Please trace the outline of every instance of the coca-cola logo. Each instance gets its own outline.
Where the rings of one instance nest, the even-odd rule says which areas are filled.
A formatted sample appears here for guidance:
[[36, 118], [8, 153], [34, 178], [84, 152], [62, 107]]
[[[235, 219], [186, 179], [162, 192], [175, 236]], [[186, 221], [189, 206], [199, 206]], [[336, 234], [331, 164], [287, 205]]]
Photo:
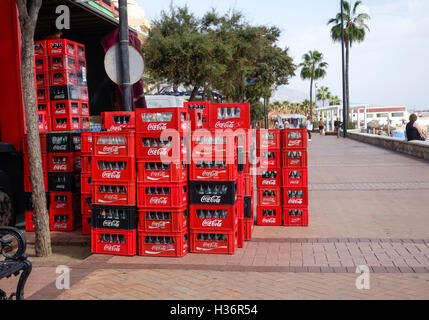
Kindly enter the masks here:
[[120, 224], [118, 223], [121, 221], [117, 220], [104, 220], [103, 223], [103, 227], [110, 227], [119, 228]]
[[57, 123], [56, 128], [66, 128], [67, 126], [67, 124], [58, 124]]
[[66, 229], [68, 227], [67, 223], [55, 223], [54, 226], [55, 229]]
[[61, 209], [66, 207], [66, 204], [64, 203], [57, 203], [56, 205], [56, 209]]
[[262, 223], [276, 223], [276, 218], [263, 218], [262, 221]]
[[289, 140], [288, 146], [299, 146], [301, 144], [301, 140]]
[[215, 124], [215, 128], [218, 129], [233, 129], [235, 126], [235, 122], [233, 121], [229, 121], [223, 122], [219, 121]]
[[219, 204], [221, 201], [221, 196], [215, 196], [217, 195], [212, 196], [208, 195], [205, 195], [201, 197], [201, 202], [204, 203], [215, 203]]
[[212, 220], [210, 219], [206, 219], [202, 222], [202, 226], [205, 227], [218, 227], [218, 228], [222, 227], [222, 222], [224, 221], [220, 219], [216, 219]]
[[150, 148], [147, 153], [150, 156], [163, 156], [167, 155], [167, 148]]
[[162, 171], [153, 171], [150, 173], [150, 177], [157, 178], [169, 178], [169, 176], [166, 172]]
[[149, 229], [165, 229], [168, 224], [170, 224], [170, 221], [153, 221], [151, 225], [148, 226]]
[[65, 114], [66, 112], [66, 110], [64, 109], [57, 109], [55, 112], [55, 114]]
[[303, 203], [303, 199], [295, 198], [294, 199], [290, 199], [288, 200], [288, 204], [301, 204]]
[[290, 164], [293, 165], [298, 165], [300, 162], [300, 160], [290, 160]]
[[113, 132], [118, 132], [122, 131], [122, 129], [127, 127], [127, 125], [116, 125], [118, 126], [112, 125], [108, 131]]
[[290, 180], [290, 184], [298, 184], [301, 182], [298, 180]]
[[264, 198], [263, 200], [263, 204], [267, 204], [274, 203], [275, 201], [275, 199], [273, 198]]
[[173, 251], [175, 250], [175, 246], [171, 244], [167, 245], [155, 245], [151, 246], [151, 250], [154, 251]]
[[201, 245], [205, 248], [218, 248], [218, 242], [205, 242]]
[[106, 244], [104, 247], [104, 251], [119, 252], [120, 250], [120, 245], [116, 245]]
[[197, 176], [198, 179], [206, 179], [215, 178], [219, 178], [219, 174], [226, 173], [226, 171], [203, 171], [201, 176]]
[[118, 200], [118, 196], [117, 194], [114, 194], [110, 195], [106, 195], [105, 194], [104, 199], [111, 200]]
[[166, 197], [152, 197], [149, 202], [151, 204], [167, 205], [168, 198]]
[[98, 151], [98, 154], [104, 155], [115, 154], [115, 155], [119, 154], [119, 150], [121, 149], [125, 149], [127, 147], [123, 146], [104, 146], [102, 150]]
[[66, 171], [67, 169], [67, 165], [57, 165], [59, 164], [55, 165], [54, 164], [53, 169], [55, 171]]
[[149, 125], [148, 123], [147, 130], [150, 131], [162, 131], [167, 129], [167, 123], [150, 123]]
[[121, 177], [121, 172], [119, 171], [104, 171], [102, 174], [102, 178], [105, 179], [120, 179]]
[[276, 185], [276, 180], [263, 180], [262, 183], [262, 185]]

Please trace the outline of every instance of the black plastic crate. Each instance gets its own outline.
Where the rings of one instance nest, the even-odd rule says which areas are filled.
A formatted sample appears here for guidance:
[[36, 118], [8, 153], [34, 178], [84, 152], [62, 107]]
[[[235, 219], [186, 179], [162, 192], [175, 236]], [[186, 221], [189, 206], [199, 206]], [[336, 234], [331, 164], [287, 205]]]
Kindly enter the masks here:
[[75, 174], [73, 173], [48, 173], [48, 188], [50, 192], [63, 192], [72, 191], [76, 190]]
[[73, 132], [60, 132], [56, 133], [52, 132], [47, 134], [47, 145], [49, 153], [62, 153], [79, 152], [81, 147], [81, 143], [80, 134]]
[[77, 86], [69, 85], [63, 85], [61, 86], [50, 86], [50, 98], [52, 101], [63, 100], [79, 100], [79, 91]]
[[215, 205], [234, 205], [237, 200], [237, 181], [189, 181], [189, 204]]
[[110, 206], [92, 205], [92, 227], [96, 229], [104, 229], [127, 230], [136, 230], [138, 225], [138, 216], [136, 207], [122, 206]]
[[244, 218], [252, 218], [252, 197], [250, 196], [245, 196], [244, 199]]
[[[24, 194], [24, 210], [27, 211], [33, 211], [34, 209], [32, 199], [32, 193], [30, 192], [28, 192]], [[50, 194], [48, 191], [46, 194], [46, 198], [47, 208], [51, 207], [50, 206]]]

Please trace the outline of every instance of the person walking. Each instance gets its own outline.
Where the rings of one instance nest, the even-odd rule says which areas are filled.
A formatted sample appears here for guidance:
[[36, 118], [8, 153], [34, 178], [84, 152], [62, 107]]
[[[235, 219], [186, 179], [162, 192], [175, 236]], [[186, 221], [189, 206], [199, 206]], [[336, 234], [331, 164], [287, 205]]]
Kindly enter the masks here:
[[340, 122], [338, 117], [334, 123], [335, 133], [336, 134], [338, 139], [339, 139], [340, 135]]
[[319, 122], [319, 131], [320, 135], [323, 135], [324, 129], [324, 123], [323, 119], [320, 119]]
[[426, 136], [422, 129], [420, 128], [416, 122], [417, 120], [417, 115], [415, 114], [411, 114], [409, 118], [410, 122], [407, 124], [406, 129], [406, 136], [408, 141], [425, 141], [427, 137]]
[[311, 119], [310, 115], [309, 117], [308, 115], [306, 122], [306, 127], [308, 135], [308, 141], [311, 141], [312, 138], [311, 134], [312, 129], [313, 131], [313, 125]]

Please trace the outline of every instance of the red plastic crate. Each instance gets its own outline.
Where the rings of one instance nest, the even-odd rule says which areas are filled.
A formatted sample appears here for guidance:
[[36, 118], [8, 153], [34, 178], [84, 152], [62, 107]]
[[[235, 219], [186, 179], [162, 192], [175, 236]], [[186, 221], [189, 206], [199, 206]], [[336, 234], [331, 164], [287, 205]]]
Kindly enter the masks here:
[[309, 169], [306, 168], [302, 169], [283, 169], [282, 178], [284, 187], [308, 187], [308, 170]]
[[193, 253], [220, 254], [234, 254], [238, 247], [238, 230], [230, 231], [214, 231], [191, 229], [190, 232], [191, 249], [189, 250]]
[[75, 56], [76, 54], [76, 43], [72, 41], [65, 39], [54, 39], [52, 40], [48, 40], [47, 43], [48, 51], [48, 55], [66, 55]]
[[306, 149], [307, 147], [307, 130], [304, 128], [300, 129], [286, 129], [282, 130], [282, 149], [286, 150], [291, 149]]
[[184, 108], [187, 108], [189, 111], [194, 110], [202, 111], [204, 116], [208, 119], [209, 113], [210, 101], [194, 101], [190, 102], [185, 102], [184, 104]]
[[282, 153], [282, 164], [283, 168], [296, 169], [307, 168], [308, 164], [308, 156], [307, 151], [294, 149], [296, 150], [290, 149], [292, 150], [284, 150]]
[[188, 225], [188, 207], [186, 206], [179, 209], [174, 210], [170, 209], [138, 209], [139, 221], [138, 230], [142, 232], [180, 232], [187, 231]]
[[258, 206], [281, 206], [282, 204], [281, 199], [282, 195], [282, 191], [280, 187], [260, 187], [262, 188], [258, 188], [257, 192]]
[[258, 149], [275, 150], [280, 150], [282, 146], [281, 141], [281, 130], [277, 129], [261, 129], [256, 131], [256, 146]]
[[153, 134], [144, 133], [146, 134], [136, 133], [136, 157], [140, 160], [169, 163], [168, 162], [180, 163], [187, 158], [188, 152], [188, 137], [178, 133], [173, 135], [172, 137], [161, 138], [161, 134], [157, 133]]
[[52, 126], [53, 131], [66, 131], [79, 130], [81, 126], [80, 125], [80, 116], [71, 115], [69, 116], [54, 116], [52, 119]]
[[38, 112], [47, 112], [50, 117], [50, 104], [46, 103], [39, 103], [38, 102], [37, 107]]
[[92, 179], [92, 175], [90, 173], [88, 174], [81, 173], [81, 193], [84, 194], [90, 194], [94, 191], [93, 190], [94, 183]]
[[266, 186], [275, 187], [281, 187], [282, 185], [282, 170], [279, 168], [274, 168], [270, 169], [258, 169], [257, 174], [257, 186], [260, 187], [268, 187]]
[[68, 70], [66, 71], [76, 72], [76, 64], [77, 62], [76, 57], [72, 56], [64, 55], [53, 55], [49, 56], [49, 63], [50, 71], [54, 72], [59, 71]]
[[288, 208], [284, 208], [283, 215], [284, 213], [284, 226], [308, 226], [308, 208], [300, 207], [286, 207]]
[[92, 253], [101, 254], [110, 254], [117, 255], [132, 256], [136, 255], [137, 251], [137, 230], [128, 230], [98, 229], [91, 229], [91, 249]]
[[250, 241], [252, 237], [253, 229], [254, 231], [254, 220], [252, 219], [248, 219], [244, 218], [243, 220], [244, 226], [244, 240], [246, 241]]
[[181, 257], [187, 254], [189, 250], [189, 237], [187, 229], [186, 231], [178, 233], [161, 233], [151, 232], [151, 233], [139, 231], [138, 233], [139, 253], [140, 256], [148, 256], [177, 257]]
[[120, 156], [114, 157], [97, 156], [93, 156], [92, 161], [92, 174], [93, 180], [100, 182], [104, 181], [123, 182], [136, 181], [136, 170], [135, 157]]
[[[282, 164], [281, 152], [279, 151], [262, 151], [262, 153], [259, 149], [257, 152], [258, 164], [258, 170], [262, 170], [271, 171], [267, 169], [280, 169]], [[270, 155], [273, 158], [269, 158]]]
[[75, 227], [74, 215], [73, 211], [66, 212], [64, 211], [50, 211], [49, 213], [50, 231], [74, 231]]
[[135, 130], [135, 111], [129, 112], [101, 112], [101, 119], [102, 129], [112, 132], [123, 131]]
[[35, 41], [34, 44], [34, 54], [36, 57], [40, 57], [47, 56], [48, 54], [47, 45], [47, 41], [45, 40], [41, 41]]
[[238, 212], [239, 208], [238, 205], [189, 205], [189, 223], [191, 229], [210, 230], [214, 231], [218, 230], [225, 231], [229, 231], [236, 230], [238, 223], [238, 219], [239, 215]]
[[172, 129], [181, 132], [187, 132], [191, 129], [189, 115], [187, 108], [140, 108], [136, 110], [136, 133], [161, 133], [168, 129]]
[[35, 60], [35, 69], [36, 73], [44, 72], [48, 72], [49, 70], [49, 62], [48, 57], [44, 56], [40, 56], [42, 57], [36, 57]]
[[34, 223], [33, 218], [34, 212], [32, 211], [26, 211], [25, 214], [25, 230], [28, 232], [34, 232], [35, 230], [35, 221]]
[[75, 155], [72, 153], [49, 153], [48, 156], [48, 172], [74, 172], [75, 170]]
[[49, 87], [38, 87], [36, 93], [37, 103], [50, 103], [50, 94]]
[[134, 181], [128, 182], [102, 182], [96, 181], [93, 185], [93, 196], [92, 200], [94, 205], [103, 205], [126, 206], [136, 206], [136, 185]]
[[250, 103], [221, 103], [219, 104], [211, 104], [209, 110], [209, 129], [237, 129], [241, 128], [246, 129], [251, 129], [250, 120]]
[[49, 87], [50, 84], [49, 79], [49, 73], [47, 72], [40, 72], [36, 73], [36, 84], [37, 88], [44, 88]]
[[212, 132], [205, 130], [200, 130], [192, 133], [192, 159], [194, 162], [201, 161], [207, 161], [227, 159], [237, 159], [237, 152], [238, 140], [236, 136], [231, 132], [230, 134], [226, 133]]
[[[237, 160], [233, 163], [228, 163], [231, 161], [222, 160], [224, 161], [212, 161], [208, 162], [204, 161], [194, 162], [190, 165], [190, 180], [195, 181], [232, 181], [236, 180], [238, 176], [237, 166]], [[218, 163], [217, 167], [216, 169], [216, 163]]]
[[85, 59], [85, 45], [75, 42], [76, 46], [76, 57], [79, 59]]
[[258, 205], [257, 208], [257, 225], [266, 226], [281, 226], [282, 224], [282, 207], [280, 206], [264, 206]]
[[81, 214], [84, 215], [91, 215], [92, 213], [92, 195], [91, 193], [89, 194], [81, 194], [81, 200], [80, 198], [81, 204]]
[[93, 151], [93, 132], [81, 132], [81, 153], [83, 154], [92, 155]]
[[58, 101], [52, 101], [51, 104], [51, 112], [52, 116], [58, 117], [65, 116], [80, 116], [81, 114], [79, 103], [78, 101], [68, 100], [62, 100]]
[[308, 187], [286, 187], [284, 188], [283, 189], [283, 205], [284, 207], [291, 206], [308, 206]]
[[89, 97], [88, 92], [88, 88], [86, 87], [80, 86], [79, 89], [79, 99], [82, 101], [88, 101]]
[[243, 197], [244, 195], [244, 175], [243, 173], [239, 173], [237, 176], [237, 194], [239, 197]]
[[80, 117], [80, 125], [82, 130], [89, 130], [90, 128], [90, 120], [89, 116], [82, 116], [84, 117]]
[[244, 218], [239, 218], [238, 222], [237, 235], [238, 244], [238, 248], [242, 248], [244, 247], [245, 235], [245, 231]]
[[[29, 158], [30, 158], [28, 153], [23, 153], [24, 174], [25, 175], [30, 175], [30, 162]], [[42, 153], [42, 165], [44, 174], [46, 174], [48, 171], [48, 157], [46, 153]]]
[[88, 101], [81, 101], [79, 102], [81, 114], [83, 116], [89, 116], [90, 114], [89, 109], [89, 105]]
[[252, 196], [254, 191], [253, 180], [253, 175], [249, 175], [245, 174], [244, 177], [244, 196]]
[[38, 124], [39, 132], [49, 132], [51, 129], [50, 117], [48, 112], [41, 112], [39, 111], [37, 112], [38, 116]]
[[208, 120], [206, 116], [204, 114], [204, 110], [198, 109], [189, 109], [189, 113], [191, 124], [191, 130], [194, 131], [202, 129], [207, 129], [208, 127]]
[[49, 210], [51, 211], [64, 212], [70, 212], [74, 210], [75, 206], [75, 198], [73, 192], [51, 192], [50, 195], [50, 205]]
[[[32, 192], [31, 181], [30, 175], [24, 175], [24, 192]], [[45, 190], [47, 193], [48, 189], [48, 177], [47, 173], [44, 173], [44, 180]]]
[[92, 156], [84, 155], [82, 155], [81, 158], [81, 173], [84, 174], [90, 174], [92, 169]]
[[60, 70], [56, 71], [51, 71], [49, 74], [49, 85], [53, 86], [72, 85], [77, 85], [77, 75], [75, 71], [71, 71], [67, 70], [63, 71]]
[[91, 235], [91, 229], [92, 231], [91, 223], [91, 219], [92, 219], [91, 215], [82, 215], [82, 235]]
[[94, 132], [92, 140], [94, 149], [93, 154], [96, 156], [100, 156], [113, 158], [120, 157], [124, 157], [128, 156], [133, 157], [135, 156], [135, 133], [131, 132]]
[[87, 68], [87, 66], [86, 59], [84, 58], [78, 58], [76, 61], [76, 68], [77, 72], [86, 72]]
[[187, 183], [177, 184], [179, 183], [156, 185], [155, 187], [153, 184], [137, 183], [137, 204], [139, 208], [145, 207], [146, 208], [181, 208], [188, 204], [188, 187]]
[[161, 162], [150, 162], [137, 160], [137, 183], [150, 183], [154, 184], [173, 183], [182, 183], [188, 181], [188, 169], [186, 163], [168, 163], [164, 164]]

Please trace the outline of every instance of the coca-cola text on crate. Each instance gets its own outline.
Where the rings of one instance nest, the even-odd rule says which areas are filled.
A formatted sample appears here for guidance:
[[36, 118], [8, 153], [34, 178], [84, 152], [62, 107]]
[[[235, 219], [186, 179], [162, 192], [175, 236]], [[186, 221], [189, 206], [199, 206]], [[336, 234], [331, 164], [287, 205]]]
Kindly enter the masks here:
[[60, 55], [53, 55], [49, 56], [49, 63], [50, 71], [67, 71], [76, 72], [76, 64], [77, 60], [74, 56]]
[[222, 129], [224, 130], [229, 129], [237, 129], [241, 128], [246, 129], [250, 129], [250, 103], [225, 103], [223, 104], [211, 104], [209, 111], [210, 112], [209, 119], [209, 129]]
[[74, 231], [75, 227], [74, 214], [73, 210], [68, 212], [60, 211], [50, 211], [49, 213], [49, 217], [50, 231]]
[[54, 116], [52, 120], [53, 131], [68, 131], [77, 130], [81, 129], [80, 120], [80, 116], [76, 115], [72, 115], [68, 116]]
[[187, 230], [188, 226], [188, 207], [187, 206], [177, 209], [165, 209], [141, 208], [138, 210], [139, 218], [139, 223], [138, 230], [144, 232], [182, 232]]
[[68, 173], [48, 173], [48, 177], [49, 191], [54, 192], [61, 192], [74, 191], [76, 182], [75, 181], [75, 175], [72, 173], [66, 172]]
[[258, 188], [257, 192], [258, 198], [258, 205], [267, 206], [281, 206], [282, 204], [281, 200], [282, 195], [282, 191], [280, 187], [263, 187], [259, 188]]
[[72, 85], [77, 86], [77, 76], [76, 72], [68, 70], [61, 70], [63, 71], [57, 70], [59, 71], [51, 71], [49, 74], [49, 85], [53, 86]]
[[151, 183], [155, 184], [172, 183], [180, 183], [188, 181], [188, 169], [186, 163], [174, 163], [152, 162], [143, 161], [137, 160], [137, 183]]
[[307, 130], [304, 128], [300, 129], [286, 129], [282, 130], [282, 148], [283, 150], [294, 149], [306, 149], [307, 147]]
[[281, 167], [282, 161], [281, 154], [280, 150], [257, 150], [257, 157], [259, 161], [258, 165], [258, 169], [266, 171], [272, 171], [267, 169], [280, 169]]
[[135, 133], [131, 132], [98, 132], [93, 134], [94, 156], [104, 156], [114, 158], [118, 156], [122, 157], [131, 156], [135, 156]]
[[136, 255], [137, 251], [137, 230], [124, 230], [102, 229], [94, 229], [94, 227], [91, 231], [91, 249], [92, 253], [117, 255], [132, 256]]
[[34, 55], [37, 57], [44, 57], [48, 55], [47, 45], [47, 41], [45, 40], [41, 40], [43, 41], [35, 41], [34, 44]]
[[283, 220], [285, 226], [308, 226], [308, 208], [304, 207], [300, 207], [288, 206], [289, 207], [285, 207], [283, 212], [284, 216]]
[[187, 254], [189, 250], [189, 235], [187, 230], [179, 233], [160, 233], [154, 232], [148, 233], [139, 231], [138, 235], [139, 247], [139, 255], [144, 256], [150, 256], [181, 257]]
[[199, 180], [204, 181], [232, 181], [237, 179], [238, 172], [237, 171], [238, 166], [236, 161], [233, 163], [228, 163], [225, 159], [220, 161], [194, 161], [190, 166], [190, 180], [197, 181]]
[[132, 181], [136, 180], [136, 174], [135, 157], [120, 156], [116, 157], [94, 156], [92, 159], [92, 175], [94, 180], [101, 181], [125, 182]]
[[283, 174], [282, 172], [283, 182], [283, 186], [286, 187], [308, 187], [308, 170], [307, 168], [297, 169], [293, 169], [283, 168]]
[[190, 229], [191, 250], [189, 250], [193, 253], [218, 254], [233, 254], [236, 252], [238, 245], [238, 230], [236, 229], [232, 231], [214, 231], [204, 230]]
[[188, 110], [185, 108], [155, 108], [145, 109], [141, 108], [136, 110], [136, 132], [141, 133], [161, 133], [165, 130], [169, 129], [173, 129], [182, 132], [187, 132], [191, 129], [190, 124], [190, 120]]
[[283, 168], [295, 169], [307, 168], [308, 159], [308, 155], [306, 150], [296, 149], [290, 149], [288, 150], [283, 150], [282, 155], [282, 162]]
[[64, 212], [69, 212], [75, 210], [74, 201], [75, 198], [73, 192], [51, 192], [50, 195], [50, 203], [49, 210], [51, 211]]
[[261, 129], [256, 131], [256, 147], [259, 149], [276, 150], [280, 150], [282, 146], [281, 141], [281, 131], [283, 130], [275, 129]]
[[282, 172], [280, 168], [272, 168], [270, 169], [258, 169], [257, 174], [257, 186], [260, 187], [281, 187], [282, 185]]
[[289, 206], [308, 206], [308, 187], [284, 187], [283, 190], [283, 205], [284, 207]]
[[78, 101], [67, 100], [64, 100], [60, 101], [52, 101], [51, 104], [51, 114], [54, 116], [68, 116], [73, 115], [80, 116], [81, 113], [79, 103]]
[[43, 57], [36, 57], [35, 62], [35, 71], [38, 72], [48, 72], [49, 68], [49, 62], [48, 57], [44, 56], [46, 57], [41, 56]]
[[100, 205], [125, 206], [136, 206], [136, 185], [134, 181], [123, 182], [99, 181], [94, 181], [93, 186], [93, 204]]
[[50, 94], [49, 87], [38, 87], [36, 93], [37, 102], [40, 103], [49, 103], [50, 101]]
[[54, 39], [52, 40], [48, 40], [47, 43], [48, 51], [48, 55], [64, 55], [75, 56], [76, 54], [76, 43], [72, 41], [65, 39]]
[[48, 172], [74, 172], [75, 166], [74, 158], [74, 154], [72, 153], [49, 153], [48, 156]]
[[92, 205], [92, 228], [104, 229], [127, 230], [133, 230], [137, 229], [137, 224], [138, 218], [137, 214], [136, 207], [124, 206], [108, 206]]
[[181, 208], [188, 204], [188, 185], [185, 183], [178, 184], [178, 183], [167, 184], [157, 185], [142, 183], [144, 184], [138, 183], [137, 186], [137, 201], [138, 207], [155, 208]]
[[233, 205], [237, 202], [238, 192], [237, 194], [238, 188], [237, 181], [189, 181], [190, 196], [190, 204], [207, 205]]
[[139, 160], [143, 160], [153, 162], [160, 162], [169, 163], [167, 162], [181, 163], [186, 160], [188, 155], [189, 141], [188, 137], [183, 134], [178, 132], [172, 132], [169, 129], [170, 133], [154, 133], [150, 134], [146, 133], [143, 134], [139, 133], [136, 134], [136, 156]]
[[79, 91], [77, 86], [73, 85], [52, 85], [49, 87], [50, 91], [50, 99], [51, 101], [60, 100], [79, 100]]
[[129, 112], [118, 112], [102, 112], [101, 117], [102, 129], [112, 132], [124, 131], [131, 130], [135, 130], [135, 111]]
[[190, 205], [189, 208], [190, 213], [189, 216], [190, 229], [213, 230], [232, 231], [236, 229], [238, 224], [238, 205]]
[[258, 225], [267, 226], [281, 226], [282, 224], [282, 206], [264, 206], [258, 205], [257, 210], [257, 223]]
[[237, 155], [237, 138], [232, 131], [230, 132], [216, 131], [198, 130], [192, 133], [192, 159], [194, 162], [203, 161], [210, 161], [229, 160], [228, 163], [236, 163]]

